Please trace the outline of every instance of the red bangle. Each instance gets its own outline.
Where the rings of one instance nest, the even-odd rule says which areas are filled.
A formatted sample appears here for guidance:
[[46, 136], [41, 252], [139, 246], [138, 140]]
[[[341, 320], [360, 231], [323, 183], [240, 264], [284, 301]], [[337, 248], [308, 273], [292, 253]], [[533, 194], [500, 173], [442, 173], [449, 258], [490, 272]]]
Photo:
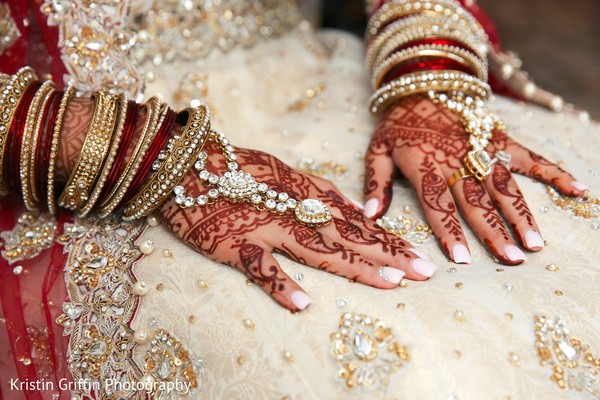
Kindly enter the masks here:
[[[48, 174], [52, 135], [56, 124], [56, 120], [60, 105], [64, 92], [60, 91], [55, 91], [52, 95], [48, 102], [48, 108], [45, 110], [42, 123], [42, 130], [36, 154], [35, 163], [33, 167], [38, 171], [36, 184], [37, 190], [41, 199], [47, 199], [47, 178]], [[43, 210], [47, 209], [46, 201], [40, 201], [38, 206]]]
[[133, 137], [139, 116], [139, 104], [133, 101], [129, 101], [128, 109], [120, 144], [120, 148], [114, 162], [103, 189], [99, 198], [98, 204], [103, 204], [106, 199], [105, 197], [109, 194], [117, 180], [122, 169], [122, 165]]
[[13, 167], [20, 166], [20, 157], [22, 140], [22, 136], [24, 132], [27, 115], [32, 101], [35, 94], [42, 84], [41, 82], [35, 82], [27, 88], [17, 108], [9, 133], [10, 142], [6, 146], [3, 164], [4, 174], [4, 181], [10, 189], [21, 190], [21, 186], [17, 184], [18, 180], [18, 170], [13, 171]]
[[177, 115], [173, 110], [169, 109], [165, 118], [157, 133], [151, 146], [148, 150], [142, 161], [135, 177], [129, 187], [125, 195], [117, 207], [120, 207], [128, 202], [132, 198], [136, 191], [145, 180], [150, 171], [150, 167], [156, 159], [158, 154], [162, 149], [169, 138], [171, 130], [175, 122]]
[[441, 58], [438, 59], [425, 61], [420, 61], [401, 67], [392, 69], [386, 74], [382, 80], [381, 86], [382, 86], [390, 82], [403, 75], [413, 72], [431, 70], [451, 70], [463, 72], [471, 75], [476, 76], [475, 72], [466, 67], [462, 64], [452, 60]]

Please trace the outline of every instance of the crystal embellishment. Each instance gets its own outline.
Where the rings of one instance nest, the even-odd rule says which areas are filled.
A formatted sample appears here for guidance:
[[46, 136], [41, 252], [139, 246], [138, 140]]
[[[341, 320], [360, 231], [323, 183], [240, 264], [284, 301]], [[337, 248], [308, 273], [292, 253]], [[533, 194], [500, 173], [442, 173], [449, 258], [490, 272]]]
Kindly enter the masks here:
[[12, 17], [10, 9], [8, 3], [0, 3], [0, 55], [4, 54], [16, 41], [21, 35], [21, 34], [15, 22]]
[[11, 264], [21, 260], [30, 259], [38, 255], [44, 250], [51, 247], [56, 229], [56, 220], [51, 214], [44, 214], [36, 215], [32, 213], [24, 213], [19, 218], [13, 230], [0, 233], [0, 237], [4, 242], [4, 248], [2, 251], [2, 257], [6, 259]]
[[331, 221], [332, 217], [330, 212], [326, 205], [322, 201], [314, 199], [304, 199], [295, 209], [296, 220], [308, 226], [315, 226], [325, 224]]
[[549, 377], [561, 390], [572, 390], [589, 394], [592, 398], [600, 397], [600, 359], [593, 355], [589, 345], [577, 338], [571, 336], [564, 319], [560, 318], [552, 319], [541, 316], [535, 316], [535, 331], [536, 338], [535, 347], [540, 364], [549, 367]]
[[331, 335], [330, 353], [337, 360], [339, 368], [337, 372], [338, 378], [343, 381], [348, 388], [352, 389], [362, 387], [366, 388], [385, 387], [389, 385], [391, 375], [397, 372], [410, 359], [407, 347], [399, 344], [392, 330], [383, 322], [363, 314], [358, 314], [346, 312], [341, 317], [338, 331]]

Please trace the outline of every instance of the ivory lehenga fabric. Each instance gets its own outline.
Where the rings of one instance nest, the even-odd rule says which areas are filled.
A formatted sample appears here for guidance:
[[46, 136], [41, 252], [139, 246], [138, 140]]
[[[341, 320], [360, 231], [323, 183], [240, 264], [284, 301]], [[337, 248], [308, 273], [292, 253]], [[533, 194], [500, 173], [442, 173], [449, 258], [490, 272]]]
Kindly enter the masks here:
[[[245, 399], [600, 399], [600, 218], [598, 201], [575, 202], [559, 198], [550, 188], [522, 177], [517, 178], [549, 245], [519, 267], [504, 267], [496, 262], [468, 229], [468, 237], [474, 261], [472, 265], [456, 265], [446, 260], [424, 223], [413, 191], [403, 181], [394, 187], [394, 203], [382, 224], [404, 236], [442, 267], [428, 282], [410, 282], [392, 291], [377, 290], [277, 257], [284, 268], [314, 299], [309, 309], [294, 315], [283, 309], [237, 271], [207, 260], [179, 241], [165, 227], [123, 222], [117, 218], [76, 220], [57, 235], [69, 258], [60, 272], [68, 290], [58, 322], [64, 329], [68, 370], [73, 380], [90, 383], [113, 379], [111, 388], [80, 384], [65, 392], [83, 398], [144, 398], [145, 391], [119, 387], [114, 382], [155, 382], [155, 398]], [[177, 42], [191, 33], [183, 25], [153, 37], [158, 30], [149, 20], [122, 17], [123, 30], [144, 31], [145, 42], [136, 58], [117, 66], [122, 75], [97, 70], [81, 83], [80, 90], [92, 90], [108, 77], [143, 78], [146, 96], [158, 94], [176, 107], [199, 101], [211, 107], [213, 126], [227, 133], [235, 145], [268, 151], [289, 164], [331, 179], [349, 198], [362, 199], [363, 157], [375, 123], [366, 106], [369, 95], [361, 40], [340, 32], [312, 32], [288, 2], [163, 2], [162, 7], [143, 1], [131, 8], [147, 16], [169, 11], [172, 18], [183, 12], [246, 26], [234, 12], [248, 13], [247, 4], [255, 4], [264, 24], [241, 31], [232, 28], [228, 41], [208, 29], [194, 28], [193, 37], [202, 34], [210, 50]], [[591, 187], [592, 195], [600, 193], [600, 130], [597, 124], [497, 97], [490, 105], [520, 142], [562, 165]], [[155, 251], [144, 256], [137, 245], [153, 240]], [[2, 381], [5, 398], [22, 398], [22, 393], [7, 391], [7, 383]], [[83, 72], [65, 60], [72, 78]], [[141, 85], [127, 87], [132, 95], [142, 91]], [[47, 391], [44, 398], [60, 398]], [[261, 4], [273, 13], [262, 14]]]

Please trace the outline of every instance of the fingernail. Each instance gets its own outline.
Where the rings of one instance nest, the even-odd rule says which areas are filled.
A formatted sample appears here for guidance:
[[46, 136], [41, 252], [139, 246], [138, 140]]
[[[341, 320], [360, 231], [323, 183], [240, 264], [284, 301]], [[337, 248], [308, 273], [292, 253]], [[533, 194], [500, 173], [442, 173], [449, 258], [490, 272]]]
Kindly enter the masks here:
[[526, 255], [516, 246], [514, 245], [508, 245], [504, 247], [504, 254], [510, 261], [517, 262], [522, 261], [526, 261], [527, 259]]
[[412, 248], [407, 251], [409, 251], [421, 258], [426, 260], [430, 260], [430, 257], [424, 252], [420, 250], [415, 248]]
[[411, 262], [411, 266], [413, 271], [423, 276], [431, 277], [438, 268], [438, 266], [427, 260], [421, 259], [415, 259]]
[[372, 198], [365, 203], [363, 212], [365, 216], [369, 217], [367, 218], [372, 218], [377, 212], [379, 206], [379, 202], [376, 198]]
[[364, 205], [360, 202], [356, 200], [352, 199], [349, 200], [357, 207], [361, 210], [363, 210], [364, 209]]
[[311, 301], [310, 297], [305, 293], [301, 291], [296, 291], [292, 293], [291, 298], [292, 303], [300, 310], [303, 310], [310, 305]]
[[584, 191], [589, 190], [589, 187], [585, 184], [582, 182], [576, 181], [572, 181], [574, 182], [571, 182], [572, 187], [580, 191]]
[[469, 264], [472, 262], [472, 258], [470, 253], [468, 249], [465, 245], [461, 244], [457, 244], [453, 246], [452, 251], [452, 258], [455, 263], [462, 264]]
[[382, 267], [380, 267], [379, 271], [379, 275], [383, 280], [391, 282], [395, 284], [399, 284], [402, 279], [405, 275], [405, 272], [402, 271], [398, 269], [386, 266]]
[[533, 230], [529, 230], [524, 236], [524, 242], [528, 249], [535, 250], [539, 250], [543, 248], [545, 244], [543, 239], [539, 233]]

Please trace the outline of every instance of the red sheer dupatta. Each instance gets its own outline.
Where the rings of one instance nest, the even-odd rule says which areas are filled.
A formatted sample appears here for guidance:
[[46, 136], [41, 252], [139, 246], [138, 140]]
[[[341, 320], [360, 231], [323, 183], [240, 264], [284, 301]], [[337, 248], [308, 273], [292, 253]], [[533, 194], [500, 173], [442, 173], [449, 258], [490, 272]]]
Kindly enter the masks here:
[[[56, 399], [69, 398], [70, 392], [61, 389], [71, 380], [66, 360], [68, 338], [62, 336], [63, 328], [54, 321], [62, 312], [61, 307], [67, 296], [64, 279], [63, 270], [66, 260], [62, 247], [54, 242], [53, 246], [32, 259], [20, 261], [10, 264], [5, 258], [0, 258], [0, 348], [3, 354], [0, 358], [0, 399]], [[4, 199], [0, 204], [0, 228], [3, 232], [12, 230], [21, 211], [19, 199], [15, 196], [10, 199]], [[56, 234], [60, 235], [62, 226], [68, 217], [60, 214]]]

